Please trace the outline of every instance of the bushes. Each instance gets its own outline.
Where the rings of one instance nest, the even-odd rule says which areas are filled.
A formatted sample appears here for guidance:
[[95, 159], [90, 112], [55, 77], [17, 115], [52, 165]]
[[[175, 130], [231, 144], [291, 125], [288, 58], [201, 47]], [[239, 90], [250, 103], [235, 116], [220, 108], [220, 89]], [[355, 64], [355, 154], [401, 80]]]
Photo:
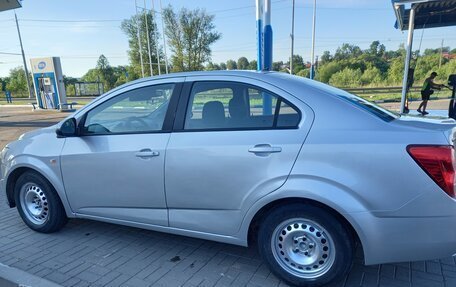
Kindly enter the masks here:
[[329, 84], [334, 86], [341, 87], [359, 87], [361, 84], [361, 78], [363, 74], [360, 69], [356, 69], [346, 68], [332, 75], [329, 81]]

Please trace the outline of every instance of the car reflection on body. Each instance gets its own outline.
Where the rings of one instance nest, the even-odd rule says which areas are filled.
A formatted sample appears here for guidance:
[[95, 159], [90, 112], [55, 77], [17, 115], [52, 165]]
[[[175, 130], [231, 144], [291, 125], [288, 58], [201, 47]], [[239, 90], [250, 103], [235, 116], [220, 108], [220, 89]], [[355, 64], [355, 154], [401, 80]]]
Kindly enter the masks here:
[[245, 246], [256, 244], [261, 255], [274, 273], [291, 284], [306, 286], [324, 285], [344, 276], [350, 268], [356, 243], [363, 251], [365, 264], [418, 260], [449, 256], [456, 252], [456, 208], [454, 184], [454, 151], [452, 143], [454, 121], [401, 117], [345, 92], [314, 81], [275, 72], [222, 71], [181, 73], [143, 79], [126, 84], [100, 97], [57, 125], [25, 134], [5, 148], [1, 155], [1, 190], [6, 193], [10, 207], [16, 206], [24, 222], [34, 230], [47, 233], [59, 230], [69, 218], [87, 218]]

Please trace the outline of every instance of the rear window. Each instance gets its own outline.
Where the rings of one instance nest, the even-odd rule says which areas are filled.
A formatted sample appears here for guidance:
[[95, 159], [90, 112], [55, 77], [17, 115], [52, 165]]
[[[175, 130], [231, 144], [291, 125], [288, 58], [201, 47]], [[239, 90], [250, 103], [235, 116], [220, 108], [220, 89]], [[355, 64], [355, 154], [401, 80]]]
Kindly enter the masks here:
[[356, 96], [349, 94], [345, 94], [343, 95], [338, 95], [340, 98], [351, 103], [352, 104], [362, 109], [383, 120], [387, 122], [393, 121], [399, 117], [399, 115], [385, 109], [373, 103]]

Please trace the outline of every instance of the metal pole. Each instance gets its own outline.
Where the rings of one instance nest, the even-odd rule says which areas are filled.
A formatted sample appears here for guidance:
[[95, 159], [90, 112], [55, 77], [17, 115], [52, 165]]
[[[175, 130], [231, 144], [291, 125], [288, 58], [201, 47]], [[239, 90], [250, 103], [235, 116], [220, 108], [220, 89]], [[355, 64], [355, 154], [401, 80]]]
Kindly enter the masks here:
[[404, 109], [405, 105], [407, 88], [408, 76], [408, 71], [409, 71], [411, 55], [413, 42], [414, 22], [415, 14], [415, 9], [412, 5], [412, 8], [410, 9], [409, 24], [408, 33], [406, 57], [405, 61], [404, 70], [404, 74], [402, 88], [400, 111], [401, 114], [404, 113]]
[[25, 77], [27, 82], [27, 86], [29, 97], [30, 100], [32, 97], [31, 86], [26, 62], [25, 55], [22, 42], [21, 35], [18, 22], [17, 16], [15, 12], [14, 12], [17, 29], [19, 39], [20, 43], [22, 56], [25, 74]]
[[157, 32], [157, 27], [155, 19], [156, 15], [154, 5], [154, 0], [151, 1], [152, 5], [153, 19], [152, 24], [153, 22], [154, 36], [154, 42], [156, 49], [157, 62], [158, 66], [158, 72], [160, 76], [161, 74], [160, 55], [159, 50]]
[[257, 70], [260, 71], [263, 69], [263, 44], [262, 40], [263, 32], [262, 20], [263, 16], [263, 0], [256, 0], [256, 12], [257, 32]]
[[272, 69], [273, 49], [273, 33], [271, 23], [271, 0], [265, 0], [264, 11], [264, 19], [263, 38], [263, 54], [264, 52], [263, 59], [264, 59], [263, 64], [263, 69], [269, 71]]
[[144, 1], [144, 14], [146, 29], [147, 37], [148, 51], [149, 61], [150, 71], [150, 75], [153, 76], [152, 59], [150, 45], [150, 39], [148, 23], [147, 15], [146, 2], [145, 0]]
[[292, 31], [290, 37], [291, 35], [291, 48], [290, 65], [290, 74], [293, 74], [293, 64], [294, 46], [294, 25], [295, 7], [295, 0], [293, 0], [292, 3]]
[[311, 59], [310, 78], [310, 79], [314, 79], [315, 73], [314, 69], [315, 69], [314, 65], [315, 57], [314, 59], [315, 49], [315, 38], [316, 20], [316, 0], [314, 0], [313, 14], [312, 41]]
[[[142, 49], [140, 35], [140, 26], [139, 22], [141, 17], [137, 17], [137, 22], [136, 20], [137, 27], [137, 31], [138, 45], [140, 57], [140, 61], [141, 67], [142, 76], [144, 79], [144, 71], [143, 62]], [[136, 17], [137, 16], [138, 16], [138, 11], [137, 0], [135, 0]]]
[[441, 67], [443, 55], [443, 51], [444, 39], [442, 39], [441, 44], [440, 54], [439, 61], [439, 70]]
[[168, 74], [168, 64], [167, 51], [166, 38], [164, 25], [163, 14], [162, 1], [160, 0], [161, 19], [162, 24], [163, 38], [164, 51], [165, 63], [166, 74]]
[[[273, 49], [273, 33], [271, 23], [271, 0], [264, 0], [264, 16], [263, 39], [263, 70], [269, 71], [272, 69]], [[262, 93], [263, 97], [263, 115], [273, 115], [272, 106], [272, 97], [266, 93]]]

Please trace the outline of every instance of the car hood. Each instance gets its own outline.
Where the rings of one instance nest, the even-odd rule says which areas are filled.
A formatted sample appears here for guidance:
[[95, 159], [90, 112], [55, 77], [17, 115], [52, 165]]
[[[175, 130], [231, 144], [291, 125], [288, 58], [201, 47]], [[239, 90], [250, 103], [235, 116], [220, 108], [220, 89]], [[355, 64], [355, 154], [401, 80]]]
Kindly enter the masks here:
[[20, 136], [18, 140], [29, 139], [39, 135], [54, 133], [58, 126], [58, 124], [52, 126], [31, 131], [25, 133]]

